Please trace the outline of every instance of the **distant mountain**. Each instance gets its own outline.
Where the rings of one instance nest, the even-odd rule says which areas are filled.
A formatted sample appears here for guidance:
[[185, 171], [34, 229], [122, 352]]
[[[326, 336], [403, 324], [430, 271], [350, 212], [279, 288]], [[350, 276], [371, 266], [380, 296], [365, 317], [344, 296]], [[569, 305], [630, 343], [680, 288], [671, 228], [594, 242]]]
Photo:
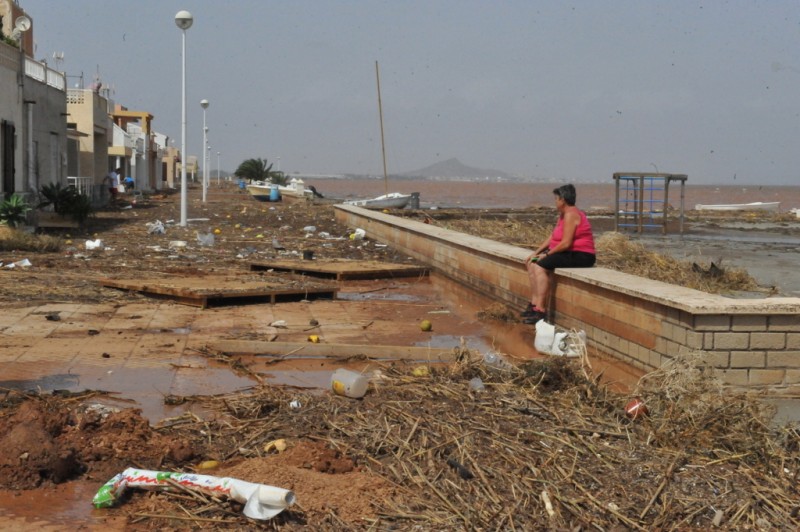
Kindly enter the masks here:
[[449, 178], [447, 179], [458, 178], [472, 179], [481, 178], [492, 178], [513, 179], [513, 176], [502, 171], [490, 169], [482, 169], [470, 167], [462, 164], [456, 157], [448, 160], [436, 163], [427, 167], [417, 170], [406, 172], [400, 175], [404, 177]]

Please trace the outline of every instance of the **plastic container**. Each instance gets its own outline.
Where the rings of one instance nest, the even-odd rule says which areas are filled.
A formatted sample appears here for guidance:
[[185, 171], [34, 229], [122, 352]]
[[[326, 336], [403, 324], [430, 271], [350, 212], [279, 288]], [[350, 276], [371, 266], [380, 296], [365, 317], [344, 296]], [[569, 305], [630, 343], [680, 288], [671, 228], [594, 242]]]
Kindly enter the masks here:
[[269, 201], [272, 202], [276, 202], [281, 200], [280, 192], [278, 188], [278, 185], [271, 185], [270, 190]]
[[369, 382], [367, 377], [360, 373], [341, 368], [334, 371], [331, 378], [331, 389], [336, 394], [352, 398], [360, 398], [364, 396], [367, 390]]

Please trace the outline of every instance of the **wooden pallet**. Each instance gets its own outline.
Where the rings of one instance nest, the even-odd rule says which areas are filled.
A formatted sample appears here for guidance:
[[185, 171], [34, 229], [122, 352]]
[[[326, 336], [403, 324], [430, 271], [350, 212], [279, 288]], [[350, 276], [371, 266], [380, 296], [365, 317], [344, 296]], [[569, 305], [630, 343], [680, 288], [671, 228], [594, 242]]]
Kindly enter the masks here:
[[152, 297], [170, 299], [182, 304], [204, 308], [221, 305], [259, 303], [268, 303], [273, 304], [281, 302], [321, 299], [335, 299], [338, 292], [337, 288], [325, 285], [306, 283], [279, 283], [237, 278], [208, 276], [183, 278], [171, 277], [131, 280], [122, 280], [106, 278], [99, 281], [102, 286], [139, 292]]
[[276, 260], [265, 262], [250, 263], [250, 270], [256, 271], [272, 270], [278, 272], [287, 272], [321, 278], [334, 279], [338, 281], [350, 279], [376, 279], [426, 276], [429, 272], [428, 268], [411, 265], [373, 261], [360, 261], [341, 259], [332, 259], [330, 260]]

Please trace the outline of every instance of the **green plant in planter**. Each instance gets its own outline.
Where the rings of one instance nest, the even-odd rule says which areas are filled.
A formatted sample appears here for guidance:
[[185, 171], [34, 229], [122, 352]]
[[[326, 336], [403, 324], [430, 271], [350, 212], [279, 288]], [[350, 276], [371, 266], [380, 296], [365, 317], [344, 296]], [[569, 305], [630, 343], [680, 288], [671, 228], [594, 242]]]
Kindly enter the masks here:
[[55, 212], [60, 215], [70, 217], [74, 220], [82, 224], [90, 216], [93, 211], [89, 197], [78, 192], [74, 187], [68, 186], [64, 187], [59, 183], [53, 183], [42, 186], [39, 193], [41, 200], [36, 208], [42, 208], [52, 205]]
[[25, 222], [27, 218], [27, 214], [31, 209], [30, 205], [23, 198], [15, 194], [3, 201], [0, 205], [0, 221], [12, 227], [15, 227]]

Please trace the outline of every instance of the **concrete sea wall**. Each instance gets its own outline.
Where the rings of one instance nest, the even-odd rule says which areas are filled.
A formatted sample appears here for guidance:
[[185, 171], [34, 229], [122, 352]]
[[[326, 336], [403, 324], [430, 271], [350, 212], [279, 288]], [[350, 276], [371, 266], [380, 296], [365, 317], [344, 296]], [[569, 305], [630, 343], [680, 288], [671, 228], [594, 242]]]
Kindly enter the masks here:
[[[784, 394], [800, 392], [800, 298], [732, 299], [602, 268], [556, 270], [553, 308], [557, 325], [586, 330], [589, 347], [645, 370], [652, 370], [686, 350], [701, 351], [707, 364], [715, 368], [720, 378], [728, 385]], [[337, 219], [351, 227], [364, 229], [370, 238], [392, 246], [429, 265], [433, 269], [490, 297], [516, 307], [525, 306], [529, 292], [528, 278], [523, 263], [529, 250], [358, 207], [341, 205], [335, 207]]]

